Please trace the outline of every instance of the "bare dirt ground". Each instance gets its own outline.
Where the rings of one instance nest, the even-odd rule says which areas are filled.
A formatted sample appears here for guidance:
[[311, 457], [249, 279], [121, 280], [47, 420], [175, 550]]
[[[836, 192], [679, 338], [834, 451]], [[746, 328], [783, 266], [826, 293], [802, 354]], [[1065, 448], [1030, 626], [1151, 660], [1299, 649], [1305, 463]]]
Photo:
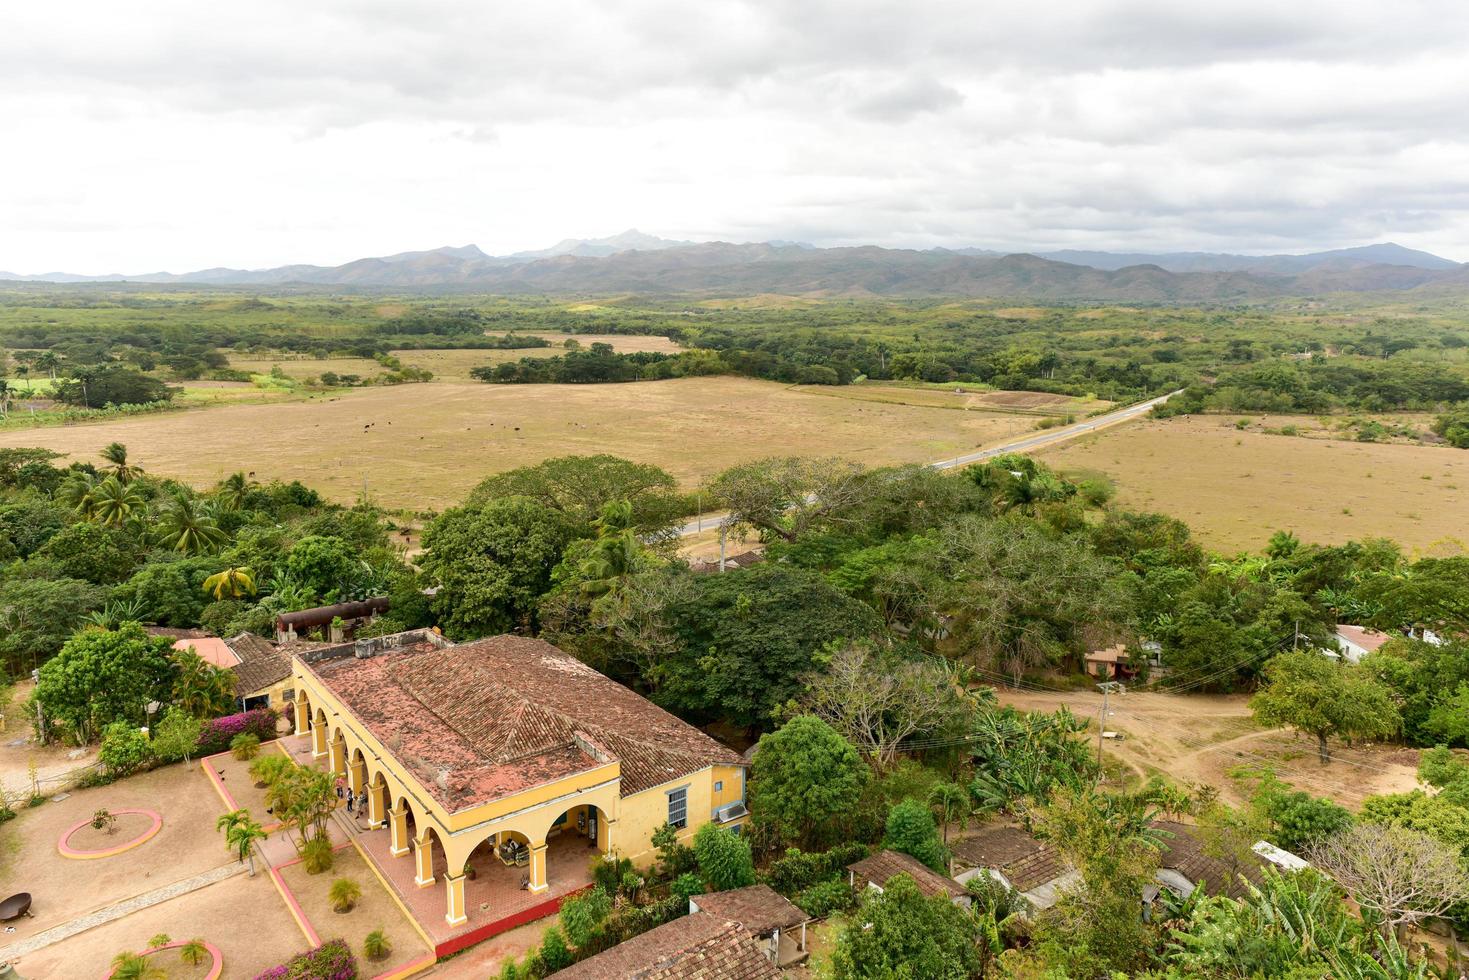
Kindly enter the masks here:
[[96, 757], [96, 748], [84, 748], [58, 743], [42, 746], [32, 740], [31, 720], [25, 706], [34, 685], [28, 680], [17, 684], [11, 690], [9, 703], [0, 709], [4, 716], [4, 726], [0, 733], [0, 781], [5, 797], [12, 801], [30, 796], [31, 791], [29, 768], [34, 761], [41, 792], [46, 795], [53, 794], [69, 782], [68, 775], [92, 763]]
[[[292, 891], [306, 916], [323, 941], [335, 938], [344, 938], [369, 975], [389, 974], [427, 955], [430, 950], [353, 846], [337, 850], [333, 870], [315, 875], [308, 874], [303, 864], [295, 864], [281, 869], [281, 876]], [[341, 877], [355, 881], [361, 889], [361, 897], [353, 909], [345, 913], [337, 913], [330, 905], [327, 894], [333, 882]], [[383, 929], [392, 946], [392, 953], [383, 960], [369, 963], [362, 954], [363, 940], [370, 931]]]
[[[0, 895], [23, 891], [32, 893], [34, 917], [16, 921], [17, 933], [4, 935], [2, 945], [62, 924], [88, 912], [227, 864], [232, 860], [214, 826], [223, 805], [198, 766], [177, 764], [124, 779], [108, 786], [72, 791], [66, 800], [20, 810], [16, 818], [0, 827], [5, 854], [0, 870]], [[57, 840], [65, 830], [102, 808], [114, 810], [127, 807], [150, 808], [163, 814], [163, 828], [151, 840], [117, 855], [91, 860], [64, 859], [57, 851]], [[119, 842], [126, 830], [119, 821]]]
[[354, 501], [366, 484], [373, 499], [389, 508], [436, 509], [458, 502], [483, 476], [558, 455], [605, 452], [663, 466], [687, 487], [736, 463], [773, 454], [840, 455], [872, 465], [932, 461], [1032, 431], [1033, 418], [882, 404], [808, 395], [771, 382], [722, 377], [609, 385], [546, 385], [422, 384], [334, 392], [299, 401], [231, 406], [91, 424], [0, 433], [0, 446], [46, 446], [75, 459], [93, 460], [107, 443], [120, 440], [145, 469], [204, 487], [243, 467], [258, 479], [298, 479], [340, 502]]
[[[709, 519], [710, 529], [683, 537], [679, 542], [679, 555], [690, 561], [702, 561], [717, 562], [720, 550], [717, 519]], [[727, 557], [737, 555], [759, 547], [761, 543], [758, 535], [751, 533], [741, 536], [730, 535], [726, 537], [725, 552]]]
[[842, 386], [801, 386], [796, 389], [810, 394], [852, 400], [966, 411], [1003, 413], [1012, 412], [1039, 416], [1089, 413], [1111, 407], [1111, 402], [1038, 392], [989, 391], [962, 388], [924, 387], [876, 383]]
[[522, 959], [531, 949], [539, 946], [546, 930], [559, 921], [554, 917], [548, 917], [519, 927], [486, 940], [465, 951], [435, 965], [432, 974], [435, 980], [482, 980], [499, 975], [506, 959]]
[[1103, 472], [1115, 482], [1122, 506], [1165, 512], [1188, 523], [1203, 543], [1221, 551], [1260, 550], [1275, 530], [1290, 529], [1303, 541], [1326, 544], [1384, 536], [1422, 554], [1462, 553], [1469, 536], [1469, 452], [1444, 447], [1365, 443], [1283, 436], [1235, 429], [1232, 417], [1198, 416], [1162, 420], [1149, 419], [1107, 429], [1036, 453], [1039, 459], [1058, 469], [1085, 469]]
[[[162, 932], [177, 940], [201, 938], [219, 947], [224, 957], [223, 978], [250, 978], [309, 948], [303, 935], [267, 876], [263, 872], [254, 878], [238, 875], [79, 934], [20, 958], [14, 965], [27, 980], [71, 980], [101, 976], [117, 952], [144, 950], [152, 936]], [[187, 976], [169, 965], [169, 978]]]
[[[1121, 763], [1142, 778], [1161, 772], [1176, 781], [1217, 787], [1225, 802], [1245, 803], [1250, 790], [1249, 780], [1234, 779], [1233, 772], [1271, 768], [1278, 778], [1316, 795], [1329, 797], [1353, 809], [1368, 795], [1409, 791], [1416, 785], [1417, 750], [1386, 746], [1332, 746], [1333, 762], [1322, 767], [1317, 759], [1314, 740], [1301, 739], [1285, 729], [1261, 729], [1250, 716], [1247, 695], [1173, 695], [1144, 692], [1131, 692], [1111, 698], [1107, 729], [1124, 737], [1105, 741], [1105, 758]], [[1002, 702], [1026, 709], [1053, 711], [1063, 705], [1090, 722], [1090, 737], [1094, 738], [1102, 701], [1099, 694], [1082, 692], [1055, 694], [1012, 690], [1002, 686], [996, 690]]]

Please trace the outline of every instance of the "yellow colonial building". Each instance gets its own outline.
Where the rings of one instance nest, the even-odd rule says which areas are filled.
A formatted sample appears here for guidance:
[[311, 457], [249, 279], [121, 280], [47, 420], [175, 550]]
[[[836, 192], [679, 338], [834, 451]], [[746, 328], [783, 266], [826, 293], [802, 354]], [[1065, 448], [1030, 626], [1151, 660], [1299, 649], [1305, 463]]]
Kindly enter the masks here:
[[[519, 888], [535, 896], [555, 887], [549, 868], [560, 868], [583, 884], [589, 855], [619, 855], [644, 865], [653, 859], [652, 832], [669, 822], [686, 838], [711, 821], [738, 833], [746, 818], [743, 763], [737, 753], [545, 641], [506, 635], [455, 646], [432, 631], [415, 631], [298, 653], [292, 660], [296, 731], [310, 733], [312, 755], [343, 775], [354, 794], [365, 794], [369, 826], [386, 825], [389, 860], [411, 862], [413, 885], [427, 889], [443, 877], [444, 923], [459, 927], [488, 902], [466, 909], [466, 876], [520, 874]], [[548, 862], [548, 851], [568, 847], [568, 841], [580, 842], [561, 859]]]

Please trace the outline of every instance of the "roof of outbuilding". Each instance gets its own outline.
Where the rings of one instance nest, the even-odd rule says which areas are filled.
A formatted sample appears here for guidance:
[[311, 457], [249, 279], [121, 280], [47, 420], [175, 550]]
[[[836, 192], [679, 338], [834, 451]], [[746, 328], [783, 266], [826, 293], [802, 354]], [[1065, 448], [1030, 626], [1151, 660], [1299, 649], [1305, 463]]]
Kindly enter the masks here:
[[627, 796], [716, 764], [742, 765], [739, 754], [543, 640], [506, 635], [439, 649], [427, 643], [362, 659], [350, 656], [304, 663], [406, 767], [419, 773], [423, 786], [452, 812], [605, 764], [607, 756], [620, 762], [622, 796]]
[[885, 849], [848, 866], [848, 870], [880, 887], [897, 874], [907, 874], [913, 878], [920, 892], [929, 896], [944, 894], [952, 897], [965, 894], [965, 887], [947, 876], [935, 872], [908, 854]]
[[955, 856], [969, 865], [997, 871], [1018, 891], [1026, 892], [1066, 875], [1068, 868], [1058, 852], [1050, 845], [1037, 839], [1021, 828], [1012, 826], [999, 826], [985, 829], [973, 837], [954, 843]]
[[782, 975], [769, 960], [752, 933], [738, 923], [702, 913], [681, 917], [628, 940], [552, 975], [555, 980], [777, 980]]
[[236, 691], [239, 696], [246, 697], [273, 686], [291, 675], [291, 665], [289, 656], [268, 639], [251, 633], [242, 633], [225, 641], [238, 659], [238, 664], [233, 668], [236, 681]]
[[1181, 874], [1196, 886], [1202, 883], [1206, 885], [1208, 893], [1238, 899], [1248, 893], [1247, 883], [1259, 883], [1263, 878], [1263, 869], [1268, 862], [1253, 851], [1236, 862], [1207, 853], [1206, 844], [1195, 834], [1195, 828], [1179, 823], [1167, 821], [1154, 821], [1151, 826], [1170, 835], [1164, 838], [1164, 849], [1159, 862], [1160, 867], [1173, 869]]
[[757, 936], [764, 936], [778, 929], [789, 929], [811, 918], [796, 906], [767, 885], [760, 884], [731, 890], [698, 895], [692, 899], [701, 913], [737, 922]]
[[1335, 632], [1338, 636], [1368, 652], [1375, 651], [1393, 638], [1389, 635], [1366, 627], [1354, 625], [1342, 624], [1337, 626]]

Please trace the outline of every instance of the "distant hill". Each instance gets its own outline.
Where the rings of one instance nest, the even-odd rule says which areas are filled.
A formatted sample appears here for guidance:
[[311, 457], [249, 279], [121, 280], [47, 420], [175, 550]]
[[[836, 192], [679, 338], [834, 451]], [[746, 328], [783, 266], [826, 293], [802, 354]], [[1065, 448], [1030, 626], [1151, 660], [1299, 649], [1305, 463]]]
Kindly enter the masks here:
[[[624, 292], [728, 294], [780, 293], [819, 296], [948, 296], [1132, 303], [1229, 303], [1329, 293], [1421, 290], [1434, 295], [1469, 294], [1469, 267], [1423, 252], [1388, 243], [1302, 255], [1245, 256], [1208, 253], [1130, 254], [1072, 251], [1013, 255], [980, 249], [890, 249], [873, 246], [818, 248], [802, 243], [697, 243], [666, 240], [631, 230], [605, 239], [567, 239], [548, 249], [492, 257], [473, 244], [363, 258], [338, 266], [295, 265], [259, 270], [217, 268], [179, 275], [164, 273], [127, 277], [127, 281], [211, 285], [314, 285], [403, 290], [465, 290], [518, 293], [601, 293]], [[63, 283], [124, 281], [122, 276], [89, 277], [55, 273], [25, 279]]]

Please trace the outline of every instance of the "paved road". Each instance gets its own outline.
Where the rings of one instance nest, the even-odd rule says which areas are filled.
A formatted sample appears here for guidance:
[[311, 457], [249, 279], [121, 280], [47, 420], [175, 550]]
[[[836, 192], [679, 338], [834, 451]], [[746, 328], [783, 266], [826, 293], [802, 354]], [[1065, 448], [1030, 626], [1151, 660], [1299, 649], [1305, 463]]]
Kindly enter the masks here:
[[[971, 464], [1009, 453], [1025, 453], [1061, 442], [1135, 418], [1148, 412], [1156, 405], [1179, 393], [1181, 389], [1165, 395], [1068, 425], [1046, 430], [1025, 438], [928, 464], [933, 468], [942, 470]], [[678, 532], [680, 536], [688, 536], [716, 528], [726, 515], [720, 512], [701, 515], [681, 527]]]

